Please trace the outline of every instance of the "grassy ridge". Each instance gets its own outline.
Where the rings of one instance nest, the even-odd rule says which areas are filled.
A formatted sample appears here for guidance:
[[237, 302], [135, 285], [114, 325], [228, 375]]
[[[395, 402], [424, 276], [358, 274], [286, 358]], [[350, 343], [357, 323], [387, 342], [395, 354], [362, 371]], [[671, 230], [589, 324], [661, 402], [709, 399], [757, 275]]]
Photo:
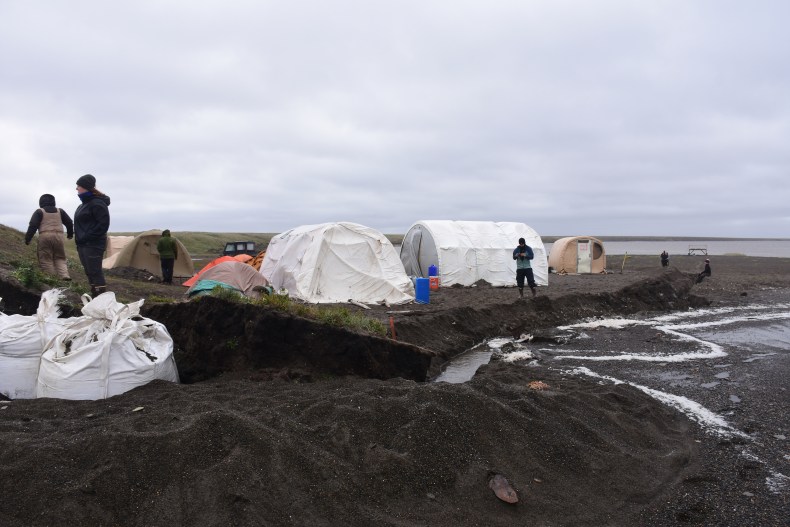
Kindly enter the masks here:
[[[221, 255], [226, 243], [236, 241], [254, 241], [259, 250], [265, 249], [271, 239], [279, 233], [227, 233], [182, 231], [172, 231], [172, 235], [180, 240], [186, 247], [193, 258], [198, 259], [212, 258]], [[403, 238], [403, 234], [391, 235], [385, 236], [395, 245], [400, 244]], [[135, 235], [140, 233], [123, 233], [117, 232], [109, 235]]]
[[[277, 233], [222, 233], [189, 231], [181, 232], [172, 230], [172, 235], [180, 240], [186, 247], [192, 257], [198, 259], [213, 258], [222, 254], [226, 242], [239, 241], [253, 241], [260, 250], [264, 249]], [[36, 242], [35, 238], [29, 247], [24, 245], [24, 232], [0, 224], [0, 263], [7, 263], [29, 260], [36, 261]], [[73, 240], [67, 240], [65, 246], [68, 259], [79, 260]], [[403, 237], [402, 233], [395, 235], [385, 235], [394, 244], [400, 244]], [[140, 232], [111, 232], [110, 235], [136, 235]]]

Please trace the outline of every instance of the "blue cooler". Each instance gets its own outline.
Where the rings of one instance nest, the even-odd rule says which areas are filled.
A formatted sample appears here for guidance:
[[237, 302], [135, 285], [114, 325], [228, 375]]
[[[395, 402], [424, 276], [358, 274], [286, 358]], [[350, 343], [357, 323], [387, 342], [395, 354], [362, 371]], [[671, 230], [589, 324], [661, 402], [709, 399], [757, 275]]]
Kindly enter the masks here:
[[429, 278], [416, 278], [415, 285], [415, 302], [423, 304], [429, 304]]

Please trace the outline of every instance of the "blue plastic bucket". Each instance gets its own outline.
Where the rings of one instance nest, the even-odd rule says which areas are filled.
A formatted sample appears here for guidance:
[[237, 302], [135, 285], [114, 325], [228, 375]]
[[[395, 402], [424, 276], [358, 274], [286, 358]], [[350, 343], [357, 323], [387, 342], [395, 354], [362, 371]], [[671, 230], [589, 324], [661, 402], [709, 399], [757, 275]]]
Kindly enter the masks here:
[[436, 266], [435, 265], [431, 265], [430, 267], [429, 265], [429, 277], [436, 276], [438, 275], [438, 270]]
[[429, 278], [417, 278], [415, 286], [415, 302], [423, 304], [429, 304]]

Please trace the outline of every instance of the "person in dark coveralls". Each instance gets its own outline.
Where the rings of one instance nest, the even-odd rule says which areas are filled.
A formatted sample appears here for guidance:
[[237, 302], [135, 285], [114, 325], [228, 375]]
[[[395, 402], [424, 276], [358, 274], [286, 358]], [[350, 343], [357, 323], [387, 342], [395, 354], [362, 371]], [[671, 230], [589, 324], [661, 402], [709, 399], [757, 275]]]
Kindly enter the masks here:
[[711, 271], [710, 260], [706, 258], [705, 263], [704, 270], [700, 272], [697, 277], [696, 283], [701, 283], [705, 277], [710, 277], [711, 275]]
[[165, 229], [157, 243], [157, 251], [159, 255], [164, 284], [172, 284], [172, 279], [175, 261], [178, 257], [178, 251], [176, 239], [172, 237], [169, 229]]
[[662, 267], [668, 267], [669, 263], [669, 255], [665, 249], [661, 254], [660, 257]]
[[528, 286], [530, 287], [533, 297], [535, 297], [537, 292], [533, 269], [531, 267], [531, 261], [534, 257], [533, 250], [526, 243], [524, 238], [520, 238], [518, 246], [513, 251], [513, 259], [517, 261], [516, 272], [517, 285], [519, 290], [520, 297], [523, 298], [524, 280], [527, 279]]
[[74, 233], [72, 220], [66, 212], [56, 206], [56, 201], [54, 196], [50, 194], [43, 194], [39, 200], [39, 209], [33, 212], [25, 238], [25, 244], [29, 245], [34, 235], [38, 231], [37, 253], [39, 266], [44, 273], [56, 276], [64, 280], [71, 280], [67, 266], [63, 226], [66, 226], [66, 238], [71, 239]]
[[76, 189], [81, 203], [76, 210], [74, 217], [74, 225], [75, 241], [79, 257], [89, 281], [92, 297], [106, 292], [106, 283], [102, 268], [102, 260], [106, 248], [110, 219], [109, 208], [111, 198], [96, 188], [96, 179], [93, 175], [87, 174], [79, 178], [76, 183]]

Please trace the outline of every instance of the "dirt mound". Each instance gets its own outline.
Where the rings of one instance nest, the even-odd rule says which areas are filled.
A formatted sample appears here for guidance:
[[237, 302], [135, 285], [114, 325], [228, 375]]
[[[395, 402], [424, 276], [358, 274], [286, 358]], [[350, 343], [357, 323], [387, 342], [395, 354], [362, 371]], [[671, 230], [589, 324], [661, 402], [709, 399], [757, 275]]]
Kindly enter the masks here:
[[[642, 504], [651, 501], [672, 485], [693, 457], [695, 447], [688, 435], [688, 421], [627, 386], [606, 386], [527, 367], [491, 365], [468, 385], [344, 379], [304, 384], [234, 380], [179, 386], [159, 381], [106, 401], [76, 402], [43, 399], [10, 403], [4, 413], [5, 430], [15, 429], [0, 455], [2, 470], [0, 520], [7, 526], [55, 525], [64, 520], [81, 525], [509, 525], [534, 523], [565, 525], [635, 524]], [[487, 483], [492, 474], [502, 474], [519, 494], [520, 502], [512, 506], [497, 499]], [[531, 380], [542, 380], [550, 389], [537, 391], [526, 387]]]
[[361, 377], [385, 379], [398, 377], [420, 381], [426, 380], [433, 354], [429, 351], [407, 343], [347, 331], [339, 327], [285, 314], [277, 310], [210, 297], [203, 297], [184, 304], [156, 304], [143, 307], [143, 315], [165, 324], [177, 345], [174, 354], [183, 383], [201, 381], [225, 373], [261, 375], [261, 371], [272, 372], [288, 371], [309, 372], [319, 375], [356, 375]]
[[117, 267], [110, 269], [105, 269], [104, 272], [105, 275], [123, 278], [128, 280], [149, 281], [161, 282], [160, 278], [147, 270], [130, 267]]

